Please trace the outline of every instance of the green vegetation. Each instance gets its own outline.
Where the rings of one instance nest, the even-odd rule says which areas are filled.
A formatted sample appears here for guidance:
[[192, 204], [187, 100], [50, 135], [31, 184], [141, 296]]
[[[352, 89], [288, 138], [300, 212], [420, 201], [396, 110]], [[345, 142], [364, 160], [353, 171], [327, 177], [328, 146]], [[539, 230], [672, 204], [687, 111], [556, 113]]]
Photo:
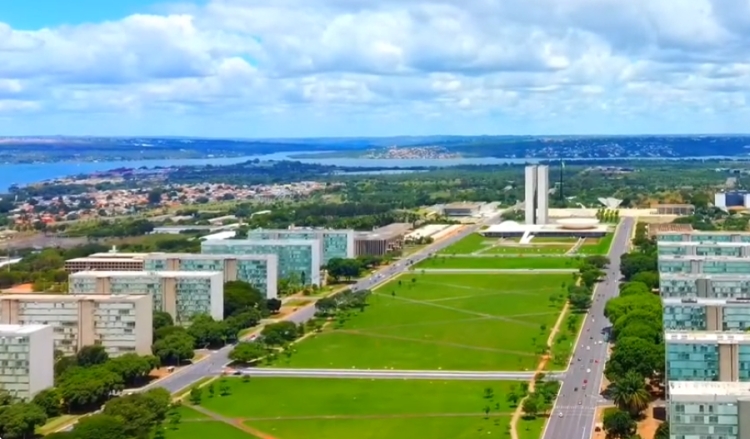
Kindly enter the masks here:
[[402, 276], [379, 288], [366, 299], [367, 303], [355, 302], [333, 311], [325, 302], [317, 304], [322, 317], [330, 319], [332, 324], [286, 351], [290, 354], [274, 363], [284, 367], [432, 369], [454, 370], [522, 370], [535, 368], [541, 354], [546, 351], [546, 340], [565, 300], [565, 288], [573, 282], [570, 275], [461, 275], [413, 274]]
[[593, 255], [607, 255], [610, 249], [614, 235], [613, 233], [609, 233], [601, 238], [587, 238], [581, 246], [577, 251], [578, 254]]
[[498, 246], [492, 247], [482, 253], [482, 255], [496, 254], [511, 255], [564, 255], [571, 247], [571, 245], [538, 245], [530, 244], [528, 245]]
[[[654, 396], [663, 394], [665, 360], [662, 319], [663, 311], [660, 297], [652, 293], [652, 288], [658, 287], [656, 244], [647, 237], [645, 224], [638, 224], [633, 242], [638, 249], [622, 256], [620, 269], [626, 282], [620, 284], [620, 295], [608, 301], [605, 307], [605, 315], [612, 323], [610, 339], [615, 343], [605, 369], [605, 374], [611, 384], [606, 391], [618, 408], [606, 414], [602, 422], [609, 437], [631, 437], [635, 432], [636, 424]], [[662, 437], [669, 426], [660, 428]]]
[[[252, 430], [284, 439], [307, 439], [312, 431], [319, 437], [334, 439], [366, 438], [373, 439], [411, 439], [419, 436], [437, 439], [477, 436], [495, 438], [509, 438], [509, 419], [517, 404], [529, 391], [526, 383], [470, 381], [390, 380], [283, 378], [255, 378], [249, 379], [225, 378], [218, 383], [219, 392], [204, 392], [199, 402], [202, 407], [223, 417], [241, 421]], [[540, 382], [538, 396], [541, 401], [536, 414], [541, 417], [549, 408], [547, 393], [554, 395], [559, 382]], [[192, 424], [184, 423], [179, 426], [188, 438], [194, 437]], [[541, 422], [528, 422], [529, 431], [540, 431]], [[269, 400], [268, 395], [280, 395]], [[296, 395], [286, 399], [284, 395]]]
[[478, 233], [472, 233], [455, 243], [440, 251], [441, 254], [470, 254], [482, 250], [491, 246], [494, 240], [486, 238]]
[[466, 257], [457, 257], [433, 256], [415, 265], [415, 269], [569, 269], [573, 270], [578, 269], [581, 263], [581, 259], [573, 257], [523, 256], [516, 257], [506, 256]]

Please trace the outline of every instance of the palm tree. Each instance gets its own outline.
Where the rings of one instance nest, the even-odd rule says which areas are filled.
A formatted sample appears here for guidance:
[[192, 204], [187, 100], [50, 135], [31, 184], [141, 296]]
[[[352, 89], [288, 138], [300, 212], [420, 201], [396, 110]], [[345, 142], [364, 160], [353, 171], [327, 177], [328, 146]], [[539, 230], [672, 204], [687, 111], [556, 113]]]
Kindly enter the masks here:
[[635, 418], [644, 410], [648, 407], [651, 397], [646, 388], [645, 379], [638, 373], [630, 371], [611, 385], [613, 400], [619, 408], [628, 412]]

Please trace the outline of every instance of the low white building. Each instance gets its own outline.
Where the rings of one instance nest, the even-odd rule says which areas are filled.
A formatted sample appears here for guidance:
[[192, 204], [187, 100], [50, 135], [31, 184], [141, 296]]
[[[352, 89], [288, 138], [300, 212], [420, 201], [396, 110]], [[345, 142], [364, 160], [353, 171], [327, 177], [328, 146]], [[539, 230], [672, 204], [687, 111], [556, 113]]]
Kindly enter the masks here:
[[0, 362], [4, 365], [0, 369], [0, 388], [16, 398], [23, 400], [29, 400], [40, 391], [54, 386], [54, 352], [52, 327], [45, 325], [0, 325]]

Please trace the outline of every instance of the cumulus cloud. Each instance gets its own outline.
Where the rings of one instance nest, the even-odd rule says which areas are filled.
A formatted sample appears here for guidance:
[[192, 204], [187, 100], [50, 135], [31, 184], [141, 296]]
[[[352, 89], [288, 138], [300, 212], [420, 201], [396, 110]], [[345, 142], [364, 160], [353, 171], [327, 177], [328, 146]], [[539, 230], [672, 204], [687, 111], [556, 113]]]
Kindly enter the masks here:
[[[460, 124], [462, 132], [628, 131], [623, 121], [648, 129], [670, 131], [726, 129], [728, 119], [743, 123], [750, 76], [750, 1], [744, 0], [403, 0], [210, 0], [205, 5], [173, 4], [162, 14], [139, 14], [105, 22], [21, 30], [0, 22], [0, 120], [12, 127], [34, 115], [42, 122], [51, 115], [57, 122], [72, 114], [70, 130], [82, 133], [108, 128], [101, 120], [138, 121], [134, 128], [157, 132], [159, 127], [190, 131], [176, 134], [201, 134], [194, 120], [203, 120], [211, 135], [221, 134], [222, 120], [232, 120], [228, 135], [354, 134], [345, 127], [367, 128], [363, 134], [452, 130]], [[190, 116], [189, 123], [173, 125], [160, 123], [157, 118], [178, 118]], [[401, 122], [378, 127], [383, 118]], [[247, 120], [252, 129], [244, 130], [237, 120]], [[287, 132], [294, 126], [302, 132]]]

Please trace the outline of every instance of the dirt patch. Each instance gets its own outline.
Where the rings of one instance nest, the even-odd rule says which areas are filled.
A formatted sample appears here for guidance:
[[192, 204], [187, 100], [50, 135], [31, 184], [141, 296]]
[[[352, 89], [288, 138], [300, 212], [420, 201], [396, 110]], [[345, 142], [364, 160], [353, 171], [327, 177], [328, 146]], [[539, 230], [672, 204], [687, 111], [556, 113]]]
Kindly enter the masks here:
[[244, 424], [242, 419], [237, 420], [233, 420], [232, 424], [237, 428], [250, 434], [260, 439], [279, 439], [274, 436]]
[[33, 285], [31, 282], [26, 284], [20, 284], [12, 287], [8, 289], [2, 290], [3, 293], [14, 294], [28, 294], [34, 292]]

